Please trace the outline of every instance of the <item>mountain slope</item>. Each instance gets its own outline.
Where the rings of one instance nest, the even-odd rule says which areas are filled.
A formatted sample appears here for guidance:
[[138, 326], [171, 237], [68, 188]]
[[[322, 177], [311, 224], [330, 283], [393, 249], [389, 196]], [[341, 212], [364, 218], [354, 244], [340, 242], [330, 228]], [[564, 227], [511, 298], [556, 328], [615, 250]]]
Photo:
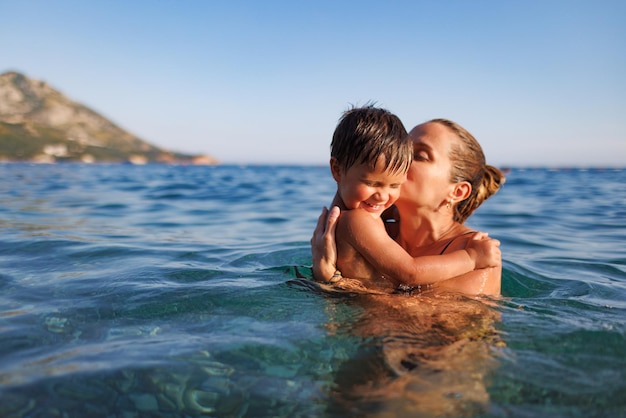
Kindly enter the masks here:
[[46, 162], [69, 161], [96, 162], [124, 162], [145, 163], [149, 162], [214, 164], [218, 162], [209, 156], [195, 156], [173, 153], [150, 144], [129, 133], [89, 108], [71, 100], [44, 82], [31, 79], [17, 72], [8, 72], [0, 75], [0, 160]]

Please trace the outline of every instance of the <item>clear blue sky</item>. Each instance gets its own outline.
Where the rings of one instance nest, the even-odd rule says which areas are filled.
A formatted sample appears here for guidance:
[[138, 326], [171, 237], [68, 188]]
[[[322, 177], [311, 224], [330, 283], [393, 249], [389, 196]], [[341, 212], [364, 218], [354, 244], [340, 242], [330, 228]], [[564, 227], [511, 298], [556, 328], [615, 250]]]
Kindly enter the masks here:
[[399, 115], [408, 129], [433, 117], [447, 117], [466, 127], [479, 139], [491, 164], [503, 166], [626, 166], [626, 0], [599, 0], [357, 1], [290, 1], [24, 0], [20, 1], [0, 0], [0, 72], [14, 70], [47, 82], [74, 100], [89, 106], [132, 133], [156, 145], [176, 151], [211, 154], [226, 163], [284, 163], [327, 164], [331, 136], [340, 114], [351, 105], [373, 101]]

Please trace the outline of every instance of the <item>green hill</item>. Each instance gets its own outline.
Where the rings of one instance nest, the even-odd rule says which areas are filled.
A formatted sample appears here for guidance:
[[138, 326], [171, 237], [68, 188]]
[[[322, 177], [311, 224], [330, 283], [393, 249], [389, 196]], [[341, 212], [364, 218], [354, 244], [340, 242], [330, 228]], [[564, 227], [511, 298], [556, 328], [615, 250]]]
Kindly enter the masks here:
[[87, 107], [71, 100], [44, 82], [30, 79], [18, 72], [8, 72], [0, 75], [0, 161], [26, 161], [51, 163], [64, 161], [73, 162], [94, 162], [169, 163], [216, 164], [216, 160], [208, 156], [196, 156], [177, 153], [162, 149], [136, 137]]

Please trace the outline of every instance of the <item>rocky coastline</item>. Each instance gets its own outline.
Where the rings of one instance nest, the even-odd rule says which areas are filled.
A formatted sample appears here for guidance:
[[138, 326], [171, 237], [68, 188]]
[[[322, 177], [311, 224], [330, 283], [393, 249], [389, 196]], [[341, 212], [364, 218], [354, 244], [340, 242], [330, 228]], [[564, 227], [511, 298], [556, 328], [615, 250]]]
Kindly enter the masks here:
[[95, 111], [70, 99], [43, 81], [31, 79], [18, 72], [10, 71], [0, 75], [0, 162], [58, 163], [63, 162], [88, 163], [126, 163], [142, 165], [152, 163], [210, 165], [220, 164], [218, 160], [208, 155], [188, 155], [163, 149], [139, 138], [118, 126]]

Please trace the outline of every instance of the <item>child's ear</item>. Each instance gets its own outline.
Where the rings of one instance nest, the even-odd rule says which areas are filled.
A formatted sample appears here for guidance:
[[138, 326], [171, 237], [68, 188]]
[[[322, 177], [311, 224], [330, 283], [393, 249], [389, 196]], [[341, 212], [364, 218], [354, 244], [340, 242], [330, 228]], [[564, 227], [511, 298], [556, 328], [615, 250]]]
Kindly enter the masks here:
[[338, 161], [335, 157], [331, 157], [330, 162], [330, 167], [331, 173], [333, 177], [336, 182], [339, 182], [341, 178], [342, 170], [340, 165]]

